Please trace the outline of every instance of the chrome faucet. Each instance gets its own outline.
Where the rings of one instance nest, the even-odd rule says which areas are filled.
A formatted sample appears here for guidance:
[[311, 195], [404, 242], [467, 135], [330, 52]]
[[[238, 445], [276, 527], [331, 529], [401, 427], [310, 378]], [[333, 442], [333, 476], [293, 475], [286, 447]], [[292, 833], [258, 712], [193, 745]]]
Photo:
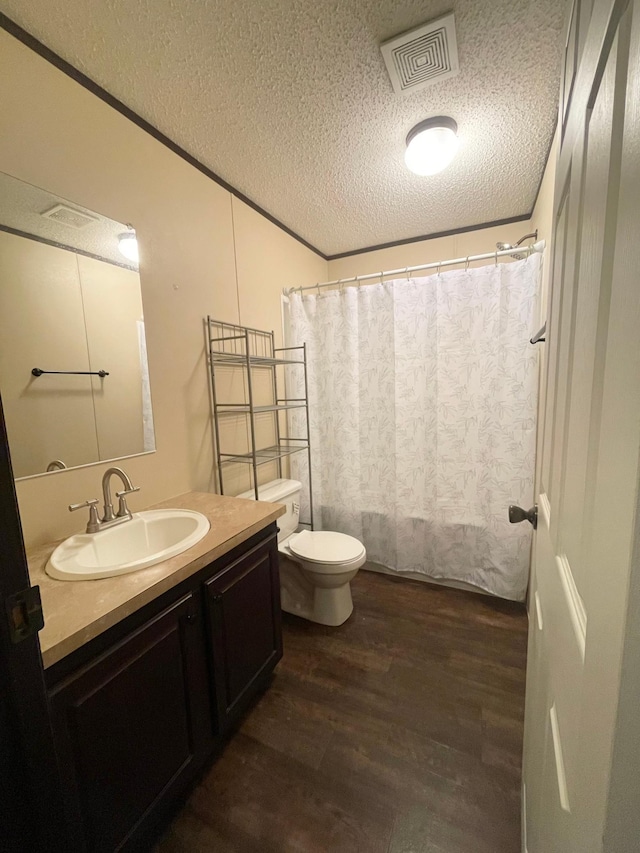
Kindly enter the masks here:
[[[69, 506], [70, 513], [84, 507], [88, 507], [90, 511], [89, 521], [86, 528], [86, 533], [95, 533], [103, 529], [131, 520], [132, 514], [127, 505], [126, 498], [129, 494], [139, 491], [139, 487], [134, 487], [128, 475], [120, 467], [112, 467], [106, 470], [102, 479], [102, 486], [104, 505], [102, 518], [99, 518], [97, 508], [98, 500], [96, 499]], [[117, 514], [114, 510], [111, 494], [111, 479], [115, 474], [120, 478], [125, 489], [115, 493], [119, 501]]]
[[[139, 488], [134, 487], [128, 475], [120, 467], [110, 467], [104, 474], [102, 480], [102, 486], [104, 505], [103, 511], [102, 524], [106, 524], [117, 519], [131, 519], [131, 514], [126, 503], [126, 496], [132, 493], [139, 491]], [[110, 482], [113, 475], [117, 475], [121, 480], [125, 490], [115, 493], [119, 500], [119, 507], [116, 515], [114, 512], [111, 495]]]

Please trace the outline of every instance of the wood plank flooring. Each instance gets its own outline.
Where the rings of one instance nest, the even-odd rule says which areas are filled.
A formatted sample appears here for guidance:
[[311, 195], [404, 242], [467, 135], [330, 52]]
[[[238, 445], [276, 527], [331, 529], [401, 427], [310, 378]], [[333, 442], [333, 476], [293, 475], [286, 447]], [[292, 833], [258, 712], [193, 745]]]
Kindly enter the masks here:
[[327, 628], [284, 614], [284, 656], [270, 686], [188, 801], [157, 848], [157, 853], [212, 851], [219, 853], [480, 853], [517, 853], [520, 849], [520, 773], [525, 677], [527, 620], [523, 606], [457, 590], [361, 571], [352, 585], [356, 612], [342, 628]]

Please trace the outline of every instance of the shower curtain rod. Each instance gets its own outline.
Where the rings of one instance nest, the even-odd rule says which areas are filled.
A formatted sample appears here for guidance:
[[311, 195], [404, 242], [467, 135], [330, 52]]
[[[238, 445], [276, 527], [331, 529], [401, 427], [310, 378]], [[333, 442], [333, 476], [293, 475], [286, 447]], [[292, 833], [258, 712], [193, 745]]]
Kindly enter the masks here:
[[515, 254], [524, 254], [529, 255], [534, 252], [542, 252], [545, 247], [545, 241], [541, 240], [528, 246], [518, 246], [517, 250], [513, 247], [503, 250], [497, 250], [492, 252], [408, 267], [376, 273], [345, 278], [312, 285], [287, 288], [282, 289], [285, 297], [293, 293], [351, 283], [356, 283], [357, 287], [360, 283], [390, 276], [407, 275], [414, 272], [430, 269], [435, 269], [439, 271], [441, 267], [453, 265], [468, 264], [476, 261], [494, 259]]

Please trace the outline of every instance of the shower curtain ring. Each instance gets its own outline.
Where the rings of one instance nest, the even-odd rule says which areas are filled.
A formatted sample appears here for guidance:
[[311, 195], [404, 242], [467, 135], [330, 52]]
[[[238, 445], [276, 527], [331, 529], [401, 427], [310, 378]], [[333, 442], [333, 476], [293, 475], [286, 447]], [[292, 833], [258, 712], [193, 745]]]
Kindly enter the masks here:
[[407, 267], [405, 271], [405, 274], [407, 281], [410, 281], [410, 276], [409, 267]]
[[319, 281], [316, 285], [318, 293], [318, 296], [320, 296], [320, 285]]
[[469, 267], [469, 256], [467, 256], [465, 266], [465, 271], [468, 271]]
[[384, 275], [384, 271], [381, 271], [380, 274], [380, 283], [382, 286], [384, 282], [383, 279]]
[[495, 264], [497, 267], [498, 263], [498, 249], [496, 249], [495, 256]]

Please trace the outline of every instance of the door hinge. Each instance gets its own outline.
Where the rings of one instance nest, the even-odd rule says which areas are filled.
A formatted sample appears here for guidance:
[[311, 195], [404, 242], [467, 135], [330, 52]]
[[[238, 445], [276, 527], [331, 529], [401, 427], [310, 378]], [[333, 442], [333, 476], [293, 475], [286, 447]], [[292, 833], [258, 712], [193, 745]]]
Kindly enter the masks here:
[[6, 611], [8, 620], [10, 637], [13, 643], [18, 643], [40, 631], [44, 625], [44, 619], [39, 586], [33, 586], [12, 595], [6, 599]]

